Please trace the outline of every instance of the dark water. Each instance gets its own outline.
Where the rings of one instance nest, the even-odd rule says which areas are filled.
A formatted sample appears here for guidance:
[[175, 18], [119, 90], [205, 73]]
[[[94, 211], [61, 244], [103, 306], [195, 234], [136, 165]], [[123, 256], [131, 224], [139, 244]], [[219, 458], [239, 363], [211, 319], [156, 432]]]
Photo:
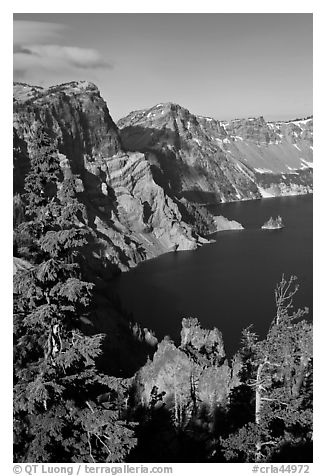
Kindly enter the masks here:
[[[312, 196], [301, 197], [286, 197], [219, 205], [214, 208], [214, 212], [238, 221], [244, 226], [246, 230], [220, 232], [214, 235], [216, 242], [205, 246], [195, 251], [170, 253], [144, 263], [127, 273], [122, 274], [114, 283], [114, 290], [120, 297], [124, 308], [133, 313], [134, 318], [144, 326], [153, 329], [159, 338], [168, 334], [178, 343], [182, 317], [198, 317], [203, 327], [210, 328], [216, 326], [223, 332], [227, 355], [231, 356], [238, 348], [241, 336], [241, 329], [252, 323], [256, 332], [263, 337], [274, 314], [274, 286], [281, 278], [283, 272], [286, 276], [297, 275], [300, 286], [295, 303], [300, 307], [308, 306], [312, 317]], [[261, 230], [260, 227], [270, 216], [282, 215], [285, 228], [281, 230]]]

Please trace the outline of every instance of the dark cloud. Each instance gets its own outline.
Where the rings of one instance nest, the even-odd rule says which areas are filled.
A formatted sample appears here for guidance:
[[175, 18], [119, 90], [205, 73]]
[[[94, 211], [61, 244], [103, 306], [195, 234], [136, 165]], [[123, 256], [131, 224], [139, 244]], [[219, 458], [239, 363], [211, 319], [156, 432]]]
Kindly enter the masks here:
[[29, 49], [22, 46], [23, 45], [14, 44], [13, 49], [13, 51], [14, 55], [18, 53], [28, 54], [32, 54], [32, 53]]

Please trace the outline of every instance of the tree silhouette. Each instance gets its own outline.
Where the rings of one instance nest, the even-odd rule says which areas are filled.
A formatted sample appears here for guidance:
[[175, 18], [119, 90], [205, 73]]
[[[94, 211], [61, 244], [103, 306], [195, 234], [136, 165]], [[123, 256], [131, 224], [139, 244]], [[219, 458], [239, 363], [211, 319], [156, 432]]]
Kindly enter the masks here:
[[243, 366], [241, 378], [243, 386], [251, 390], [251, 420], [222, 443], [225, 449], [226, 458], [230, 460], [259, 461], [269, 460], [274, 452], [286, 444], [295, 445], [310, 444], [312, 435], [312, 325], [303, 318], [308, 309], [293, 311], [293, 298], [299, 288], [293, 275], [288, 281], [283, 276], [275, 291], [276, 315], [264, 340], [258, 341], [256, 335], [249, 329], [245, 330], [242, 350]]
[[[36, 124], [29, 153], [31, 167], [25, 179], [25, 193], [23, 197], [27, 221], [20, 224], [17, 230], [31, 235], [38, 252], [36, 263], [31, 269], [17, 272], [14, 283], [15, 294], [14, 305], [14, 336], [15, 342], [14, 365], [14, 458], [20, 462], [66, 462], [75, 461], [94, 462], [121, 461], [135, 443], [132, 428], [120, 420], [115, 397], [119, 386], [115, 379], [100, 374], [96, 368], [96, 359], [101, 353], [102, 335], [87, 336], [81, 331], [80, 318], [90, 314], [93, 284], [83, 279], [80, 265], [81, 251], [86, 244], [89, 232], [85, 222], [86, 212], [83, 206], [77, 199], [77, 177], [71, 174], [63, 175], [55, 145], [45, 131]], [[105, 392], [110, 394], [109, 402], [105, 407], [99, 403], [98, 396]]]

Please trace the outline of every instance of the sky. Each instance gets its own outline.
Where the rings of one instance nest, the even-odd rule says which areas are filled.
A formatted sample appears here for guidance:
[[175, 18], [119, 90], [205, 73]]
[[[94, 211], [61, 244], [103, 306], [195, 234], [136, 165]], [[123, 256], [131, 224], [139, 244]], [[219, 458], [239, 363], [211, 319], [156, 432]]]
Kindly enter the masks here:
[[62, 13], [27, 14], [14, 14], [14, 80], [46, 87], [52, 85], [75, 80], [88, 80], [94, 82], [99, 88], [115, 121], [134, 110], [150, 107], [162, 102], [175, 102], [185, 107], [195, 114], [213, 117], [219, 120], [263, 115], [267, 120], [291, 119], [312, 114], [313, 70], [313, 26], [312, 13], [232, 13], [169, 14], [165, 13]]

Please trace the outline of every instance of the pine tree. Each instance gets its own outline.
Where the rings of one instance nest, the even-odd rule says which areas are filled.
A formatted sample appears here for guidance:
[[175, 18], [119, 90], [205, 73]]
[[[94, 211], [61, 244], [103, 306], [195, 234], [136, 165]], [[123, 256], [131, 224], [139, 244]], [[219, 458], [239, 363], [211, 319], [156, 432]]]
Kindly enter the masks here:
[[244, 333], [244, 337], [241, 355], [243, 364], [241, 377], [242, 387], [247, 388], [251, 396], [251, 406], [248, 423], [223, 442], [226, 458], [239, 461], [267, 461], [282, 447], [308, 444], [312, 439], [312, 325], [303, 318], [308, 309], [293, 312], [293, 298], [299, 288], [295, 283], [296, 278], [292, 277], [287, 281], [283, 276], [275, 291], [276, 315], [269, 329], [266, 339], [258, 341], [257, 336], [248, 329]]
[[[81, 251], [87, 242], [88, 232], [85, 222], [86, 211], [77, 198], [76, 177], [72, 175], [63, 177], [55, 145], [46, 132], [37, 125], [29, 152], [31, 168], [25, 179], [25, 193], [23, 197], [27, 221], [19, 225], [19, 232], [30, 234], [38, 251], [36, 263], [31, 269], [19, 272], [15, 275], [14, 324], [14, 432], [15, 461], [23, 462], [54, 462], [87, 461], [92, 462], [121, 461], [135, 443], [132, 428], [118, 418], [118, 411], [114, 402], [117, 392], [113, 389], [114, 379], [100, 374], [96, 368], [96, 359], [101, 353], [102, 335], [88, 336], [81, 331], [80, 318], [90, 313], [93, 284], [83, 279], [80, 263]], [[105, 392], [111, 394], [111, 404], [104, 408], [98, 401], [98, 396]]]

